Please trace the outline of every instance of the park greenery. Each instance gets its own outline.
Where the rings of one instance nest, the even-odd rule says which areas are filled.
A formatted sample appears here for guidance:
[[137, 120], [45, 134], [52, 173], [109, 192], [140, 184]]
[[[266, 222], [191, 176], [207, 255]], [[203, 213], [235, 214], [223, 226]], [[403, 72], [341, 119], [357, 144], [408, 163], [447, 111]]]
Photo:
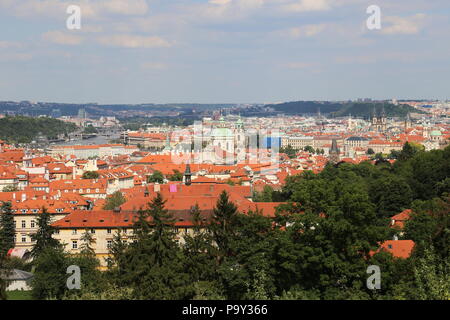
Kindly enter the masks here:
[[10, 143], [30, 143], [34, 140], [41, 134], [49, 139], [55, 139], [62, 134], [66, 135], [77, 130], [77, 126], [75, 124], [64, 122], [63, 121], [47, 117], [42, 117], [36, 118], [21, 116], [7, 116], [0, 119], [0, 139], [4, 140]]
[[99, 173], [96, 171], [87, 171], [83, 173], [82, 178], [83, 179], [98, 179], [99, 177]]
[[[450, 163], [450, 148], [427, 152], [405, 145], [394, 164], [387, 162], [327, 165], [323, 171], [317, 174], [307, 171], [299, 175], [288, 177], [286, 185], [279, 192], [266, 187], [257, 201], [286, 201], [277, 210], [275, 217], [269, 217], [259, 210], [242, 214], [225, 191], [221, 194], [211, 215], [206, 221], [197, 204], [190, 211], [193, 227], [182, 242], [177, 236], [174, 217], [166, 208], [167, 201], [159, 193], [138, 213], [134, 223], [132, 240], [123, 241], [123, 232], [116, 233], [111, 246], [107, 272], [98, 271], [99, 262], [92, 251], [92, 236], [86, 231], [82, 240], [81, 253], [70, 256], [60, 244], [51, 240], [52, 229], [46, 212], [38, 221], [39, 231], [34, 238], [37, 242], [33, 250], [35, 273], [32, 295], [36, 299], [141, 299], [145, 300], [174, 299], [216, 300], [225, 299], [263, 300], [268, 299], [297, 300], [348, 299], [357, 300], [416, 299], [425, 300], [450, 299], [449, 261]], [[416, 243], [410, 258], [396, 258], [386, 251], [377, 250], [382, 242], [393, 238], [394, 234], [401, 239], [410, 239]], [[80, 266], [82, 271], [82, 288], [78, 290], [67, 290], [66, 285], [66, 267], [74, 264]], [[390, 217], [410, 207], [412, 214], [402, 233], [390, 227]], [[369, 290], [366, 285], [367, 269], [372, 264], [381, 268], [381, 289]], [[4, 252], [10, 240], [9, 223], [2, 220], [0, 237], [2, 245], [0, 252]]]

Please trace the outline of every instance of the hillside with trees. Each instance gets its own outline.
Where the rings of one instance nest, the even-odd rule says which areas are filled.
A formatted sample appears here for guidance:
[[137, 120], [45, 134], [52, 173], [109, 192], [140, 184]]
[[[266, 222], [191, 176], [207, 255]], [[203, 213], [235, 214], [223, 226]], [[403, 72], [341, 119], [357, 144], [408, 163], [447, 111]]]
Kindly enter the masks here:
[[396, 105], [389, 103], [373, 102], [344, 102], [346, 103], [330, 102], [302, 101], [298, 101], [294, 102], [289, 102], [278, 104], [265, 105], [264, 107], [268, 107], [273, 108], [276, 112], [280, 113], [301, 115], [314, 114], [318, 114], [320, 110], [321, 114], [333, 117], [339, 117], [352, 115], [356, 117], [369, 118], [372, 114], [375, 107], [377, 113], [382, 111], [380, 110], [384, 107], [386, 115], [389, 117], [405, 117], [409, 113], [421, 113], [421, 112], [406, 104]]
[[77, 129], [76, 125], [71, 123], [67, 123], [60, 120], [45, 117], [35, 118], [20, 116], [10, 117], [8, 116], [0, 119], [0, 139], [5, 140], [10, 143], [29, 143], [36, 139], [39, 134], [45, 135], [48, 139], [53, 139], [58, 137], [58, 135], [71, 133]]

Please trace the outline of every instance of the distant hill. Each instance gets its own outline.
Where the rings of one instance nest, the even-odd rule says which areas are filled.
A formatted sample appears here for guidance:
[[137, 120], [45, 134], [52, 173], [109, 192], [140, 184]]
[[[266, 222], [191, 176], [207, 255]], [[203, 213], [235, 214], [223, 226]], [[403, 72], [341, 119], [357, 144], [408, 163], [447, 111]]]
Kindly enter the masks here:
[[421, 112], [406, 104], [399, 105], [395, 105], [388, 103], [369, 103], [349, 102], [345, 103], [331, 102], [301, 101], [294, 102], [289, 102], [278, 104], [265, 105], [264, 107], [269, 107], [280, 113], [302, 115], [321, 113], [333, 117], [342, 117], [351, 115], [356, 117], [369, 118], [372, 114], [375, 107], [377, 113], [381, 112], [383, 106], [384, 106], [385, 112], [388, 117], [405, 117], [409, 113], [419, 113]]
[[75, 131], [77, 128], [75, 124], [65, 122], [51, 118], [43, 117], [45, 118], [34, 118], [21, 116], [11, 117], [0, 118], [0, 139], [5, 140], [10, 143], [29, 143], [35, 139], [41, 133], [50, 139], [56, 138], [60, 134], [69, 133]]
[[420, 113], [422, 112], [406, 104], [396, 105], [388, 103], [348, 103], [342, 105], [341, 109], [337, 111], [332, 113], [331, 116], [336, 117], [348, 116], [351, 115], [357, 117], [369, 118], [372, 114], [375, 108], [375, 113], [380, 113], [383, 107], [388, 118], [389, 117], [406, 117], [408, 113]]
[[277, 104], [271, 104], [263, 106], [267, 108], [272, 108], [278, 112], [288, 114], [316, 114], [320, 110], [320, 114], [326, 114], [339, 111], [342, 107], [342, 104], [338, 103], [327, 102], [305, 101], [296, 101], [292, 102], [288, 102]]

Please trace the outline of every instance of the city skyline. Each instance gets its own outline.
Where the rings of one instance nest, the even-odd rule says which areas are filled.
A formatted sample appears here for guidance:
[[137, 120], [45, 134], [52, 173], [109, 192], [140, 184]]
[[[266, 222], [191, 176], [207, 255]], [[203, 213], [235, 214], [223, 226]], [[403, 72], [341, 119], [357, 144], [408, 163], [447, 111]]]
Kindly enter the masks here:
[[[448, 99], [446, 75], [450, 69], [448, 62], [450, 48], [447, 42], [450, 4], [444, 1], [427, 2], [422, 0], [390, 2], [386, 1], [322, 0], [222, 0], [200, 1], [183, 0], [170, 2], [137, 0], [129, 1], [26, 1], [0, 0], [0, 66], [5, 76], [0, 81], [1, 100], [81, 103], [96, 102], [101, 104], [180, 103], [267, 103], [300, 100], [346, 100], [368, 97], [374, 99]], [[67, 9], [68, 4], [80, 5], [82, 11], [81, 30], [66, 29]], [[382, 30], [367, 30], [367, 7], [374, 4], [381, 8]]]

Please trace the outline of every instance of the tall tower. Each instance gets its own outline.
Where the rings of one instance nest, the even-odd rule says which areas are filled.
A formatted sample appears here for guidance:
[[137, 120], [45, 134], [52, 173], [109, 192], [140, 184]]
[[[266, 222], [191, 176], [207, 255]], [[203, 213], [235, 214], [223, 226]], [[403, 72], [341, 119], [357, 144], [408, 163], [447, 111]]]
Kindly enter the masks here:
[[329, 152], [329, 162], [333, 163], [334, 164], [338, 163], [340, 159], [340, 151], [337, 145], [337, 140], [335, 139], [333, 139], [331, 148]]
[[189, 162], [186, 167], [185, 174], [184, 172], [185, 181], [185, 185], [189, 186], [190, 184], [191, 186], [191, 175], [192, 177], [191, 170]]
[[406, 117], [404, 125], [405, 129], [405, 133], [407, 130], [407, 129], [411, 128], [412, 124], [411, 118], [410, 117], [410, 113], [408, 112]]

